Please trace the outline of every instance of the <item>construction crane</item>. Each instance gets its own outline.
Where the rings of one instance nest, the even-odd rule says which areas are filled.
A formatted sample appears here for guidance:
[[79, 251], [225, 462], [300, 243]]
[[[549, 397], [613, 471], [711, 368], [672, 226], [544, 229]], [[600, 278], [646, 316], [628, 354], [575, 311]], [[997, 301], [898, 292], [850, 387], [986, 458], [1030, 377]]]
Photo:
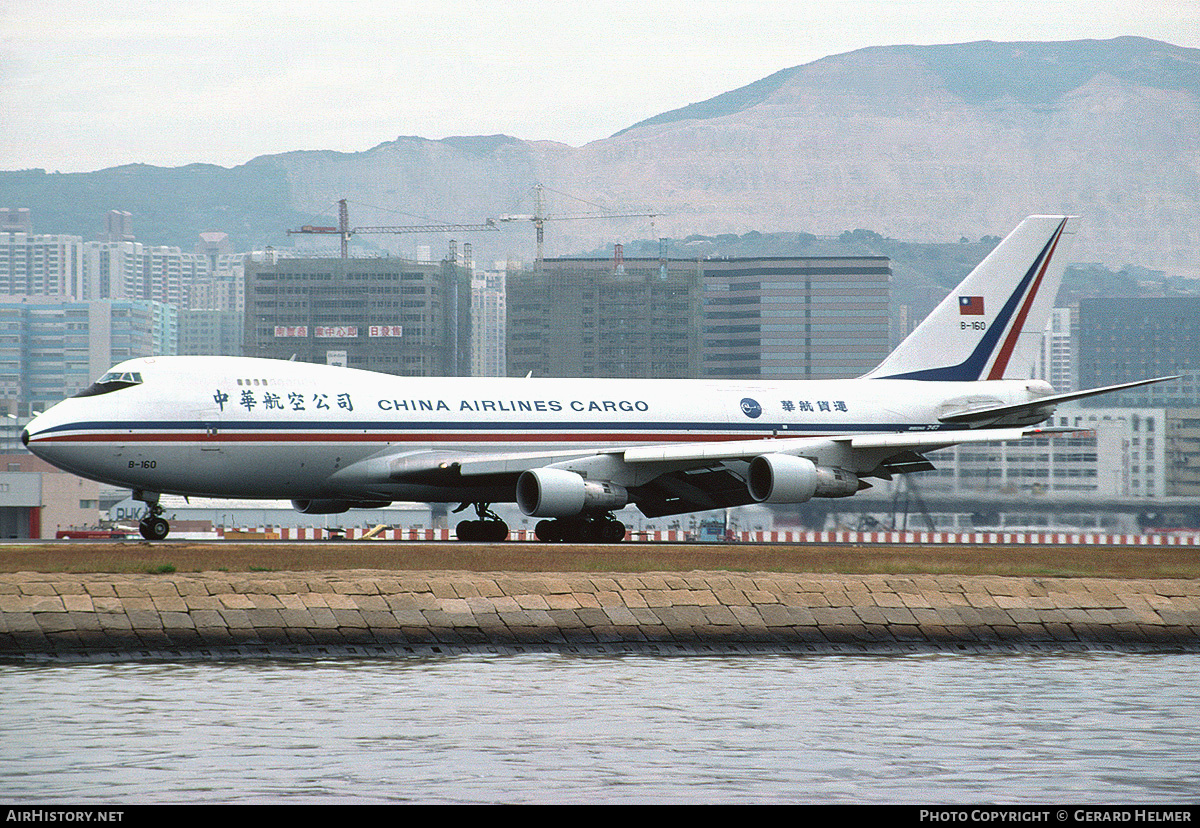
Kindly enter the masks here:
[[536, 261], [539, 265], [543, 261], [544, 243], [544, 225], [545, 221], [561, 220], [643, 217], [653, 219], [661, 215], [660, 213], [631, 213], [602, 212], [565, 215], [545, 215], [543, 184], [538, 184], [534, 186], [535, 198], [535, 213], [531, 215], [527, 214], [508, 214], [499, 216], [500, 222], [532, 221], [536, 229]]
[[339, 227], [306, 225], [297, 230], [287, 230], [288, 235], [300, 234], [337, 235], [341, 236], [341, 258], [348, 258], [348, 243], [351, 235], [370, 233], [400, 233], [500, 231], [493, 219], [489, 219], [483, 224], [449, 224], [390, 226], [367, 226], [350, 228], [347, 203], [346, 199], [339, 199]]

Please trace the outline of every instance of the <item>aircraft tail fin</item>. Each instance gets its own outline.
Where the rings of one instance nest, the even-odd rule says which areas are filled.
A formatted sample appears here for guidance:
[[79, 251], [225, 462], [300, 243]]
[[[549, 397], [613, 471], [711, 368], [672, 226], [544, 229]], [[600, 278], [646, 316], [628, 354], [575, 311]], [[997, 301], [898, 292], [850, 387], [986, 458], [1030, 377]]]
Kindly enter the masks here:
[[1078, 223], [1078, 217], [1037, 215], [1026, 218], [965, 278], [891, 354], [864, 378], [966, 381], [1029, 377], [1062, 277], [1065, 255]]

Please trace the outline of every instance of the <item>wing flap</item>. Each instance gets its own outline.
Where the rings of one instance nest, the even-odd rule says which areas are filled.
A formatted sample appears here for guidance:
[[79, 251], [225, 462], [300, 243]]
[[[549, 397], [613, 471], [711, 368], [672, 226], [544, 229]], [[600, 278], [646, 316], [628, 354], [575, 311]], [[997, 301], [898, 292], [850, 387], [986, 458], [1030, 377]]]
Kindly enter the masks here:
[[1086, 429], [1063, 427], [1012, 427], [963, 430], [887, 433], [854, 436], [848, 439], [852, 449], [889, 449], [930, 451], [959, 444], [989, 442], [1001, 442], [1082, 432]]
[[790, 453], [822, 444], [826, 445], [835, 440], [847, 440], [849, 436], [782, 438], [720, 441], [712, 442], [638, 446], [625, 449], [621, 455], [626, 462], [638, 464], [645, 463], [707, 461], [717, 461], [729, 459], [749, 459], [762, 454], [779, 452]]
[[583, 449], [569, 452], [560, 451], [522, 452], [479, 454], [443, 450], [414, 452], [403, 450], [385, 451], [347, 467], [334, 475], [335, 480], [349, 482], [353, 480], [374, 483], [426, 483], [436, 485], [454, 485], [466, 477], [514, 476], [523, 471], [570, 461], [601, 456], [612, 452]]
[[460, 473], [465, 476], [500, 474], [514, 474], [527, 470], [600, 455], [619, 453], [605, 450], [580, 450], [570, 452], [556, 451], [500, 454], [488, 455], [463, 455], [454, 462]]

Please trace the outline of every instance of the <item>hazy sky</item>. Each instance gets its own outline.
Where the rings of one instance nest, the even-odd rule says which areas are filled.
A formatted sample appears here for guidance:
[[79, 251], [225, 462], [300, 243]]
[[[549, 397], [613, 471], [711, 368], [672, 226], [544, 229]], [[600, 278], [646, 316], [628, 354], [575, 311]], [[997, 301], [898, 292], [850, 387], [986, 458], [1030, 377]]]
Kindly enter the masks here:
[[1139, 35], [1190, 47], [1200, 47], [1200, 0], [957, 0], [948, 3], [925, 0], [666, 0], [459, 0], [455, 2], [410, 2], [406, 0], [122, 0], [28, 0], [0, 4], [0, 170], [38, 167], [72, 173], [132, 162], [171, 166], [200, 161], [233, 167], [259, 155], [298, 149], [364, 150], [400, 135], [443, 136], [500, 133], [579, 145], [605, 137], [642, 119], [734, 89], [784, 68], [871, 45], [952, 43], [979, 40], [1061, 40]]

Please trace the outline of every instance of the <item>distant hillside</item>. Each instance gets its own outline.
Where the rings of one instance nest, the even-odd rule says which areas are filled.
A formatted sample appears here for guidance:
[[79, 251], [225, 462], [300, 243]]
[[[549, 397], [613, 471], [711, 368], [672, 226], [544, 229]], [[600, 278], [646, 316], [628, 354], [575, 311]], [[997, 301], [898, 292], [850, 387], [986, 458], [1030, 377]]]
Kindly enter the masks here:
[[[893, 238], [927, 240], [1003, 235], [1028, 213], [1069, 212], [1084, 217], [1072, 257], [1119, 267], [1129, 262], [1200, 276], [1200, 219], [1195, 211], [1200, 189], [1200, 51], [1142, 39], [1055, 43], [982, 43], [920, 47], [878, 47], [835, 56], [781, 72], [748, 87], [652, 119], [578, 151], [591, 163], [572, 162], [592, 182], [604, 182], [613, 199], [666, 204], [674, 219], [688, 220], [687, 233], [708, 233], [800, 229], [833, 236], [848, 228], [866, 227]], [[563, 171], [561, 187], [574, 192], [569, 170]]]
[[106, 213], [112, 209], [128, 210], [133, 216], [134, 232], [140, 241], [153, 244], [168, 244], [191, 249], [201, 231], [220, 230], [230, 234], [238, 249], [287, 244], [286, 228], [297, 224], [303, 216], [293, 211], [289, 184], [285, 171], [274, 167], [246, 165], [232, 169], [198, 164], [173, 169], [131, 164], [90, 173], [57, 174], [38, 170], [0, 172], [0, 205], [30, 207], [35, 233], [69, 233], [91, 240], [104, 230]]
[[1104, 41], [998, 43], [990, 41], [946, 45], [873, 47], [786, 69], [754, 83], [705, 101], [654, 116], [617, 133], [621, 134], [646, 126], [691, 120], [703, 120], [736, 114], [766, 101], [795, 78], [811, 72], [832, 70], [831, 85], [872, 97], [884, 97], [895, 92], [878, 73], [841, 71], [839, 65], [863, 66], [883, 52], [887, 60], [906, 59], [932, 74], [943, 87], [964, 102], [976, 105], [1008, 99], [1033, 107], [1053, 106], [1059, 98], [1089, 83], [1096, 75], [1105, 74], [1130, 85], [1185, 92], [1193, 96], [1200, 95], [1200, 64], [1196, 63], [1197, 50], [1179, 48], [1143, 38], [1125, 37]]
[[[496, 135], [431, 140], [404, 136], [359, 153], [297, 152], [261, 157], [237, 168], [187, 167], [171, 170], [134, 166], [67, 177], [27, 171], [0, 174], [0, 205], [33, 207], [36, 230], [95, 234], [107, 209], [130, 209], [139, 239], [190, 246], [199, 230], [225, 229], [240, 247], [288, 243], [283, 230], [302, 223], [332, 223], [338, 198], [350, 199], [353, 224], [408, 224], [429, 221], [475, 222], [504, 213], [531, 213], [534, 182], [547, 186], [549, 214], [596, 213], [598, 203], [620, 212], [658, 212], [660, 217], [547, 222], [547, 255], [604, 247], [620, 239], [802, 231], [835, 236], [851, 228], [869, 228], [884, 237], [929, 242], [1005, 234], [1030, 212], [1070, 212], [1084, 218], [1071, 258], [1117, 269], [1132, 263], [1182, 277], [1200, 274], [1200, 51], [1138, 38], [1103, 41], [875, 47], [779, 71], [753, 84], [657, 116], [579, 148]], [[481, 262], [511, 254], [529, 259], [533, 251], [533, 227], [525, 222], [504, 225], [504, 232], [467, 236]], [[370, 242], [401, 253], [421, 243], [443, 250], [444, 237], [371, 237]]]

